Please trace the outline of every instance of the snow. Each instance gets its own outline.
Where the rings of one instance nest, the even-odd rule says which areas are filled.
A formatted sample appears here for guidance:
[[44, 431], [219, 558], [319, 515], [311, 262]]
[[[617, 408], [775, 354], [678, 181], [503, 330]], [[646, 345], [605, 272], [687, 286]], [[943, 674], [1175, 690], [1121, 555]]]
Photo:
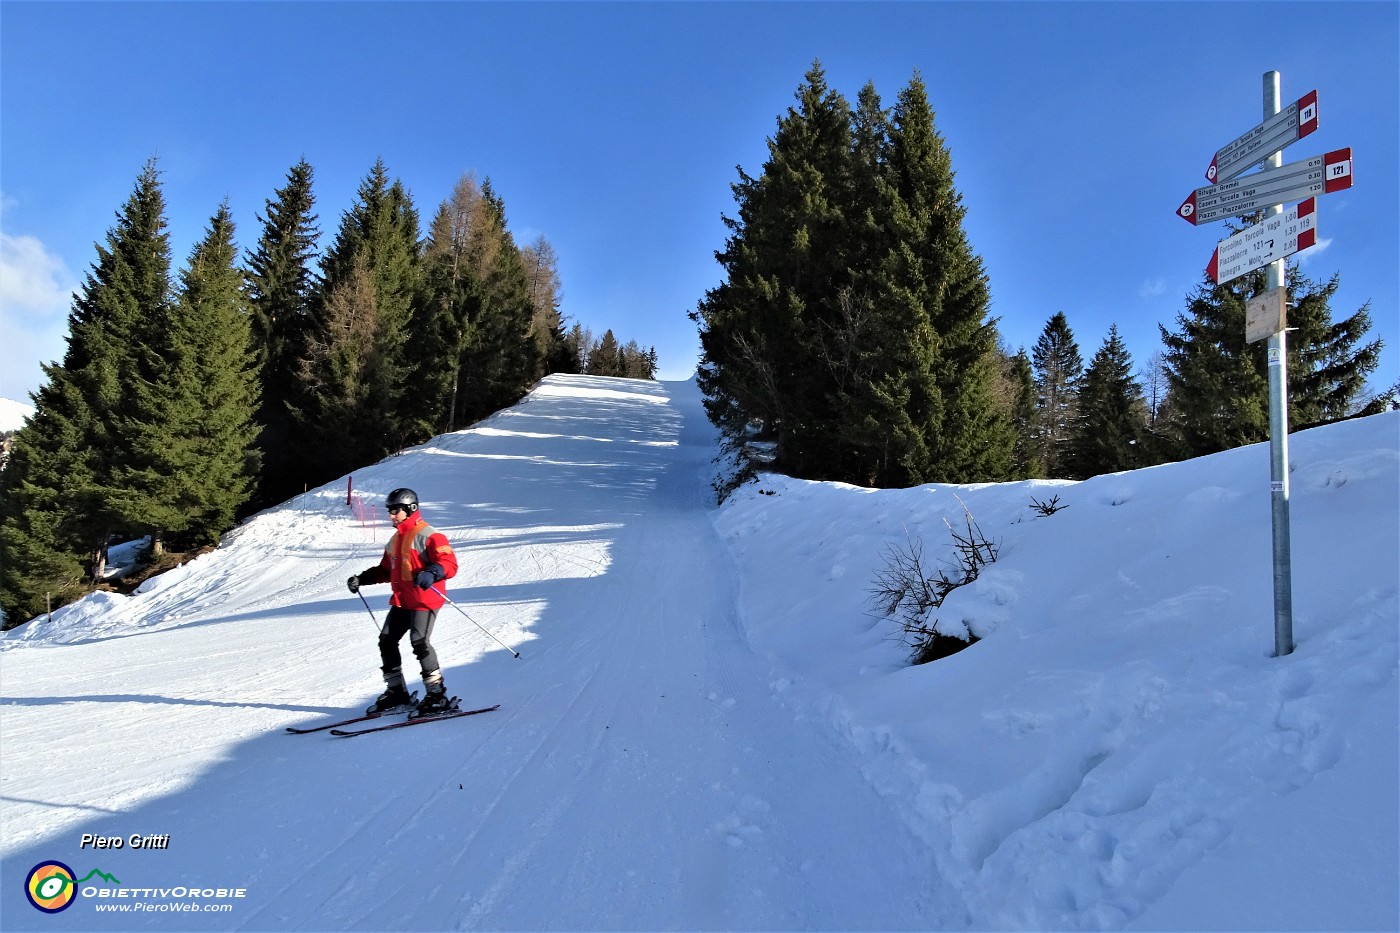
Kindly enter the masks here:
[[34, 415], [34, 409], [32, 405], [0, 397], [0, 433], [16, 431], [21, 428], [26, 420]]
[[[346, 505], [343, 479], [252, 518], [211, 552], [123, 597], [99, 593], [0, 638], [2, 811], [0, 929], [453, 930], [1125, 929], [1393, 930], [1400, 926], [1397, 556], [1400, 552], [1400, 413], [1306, 431], [1291, 438], [1295, 654], [1273, 658], [1267, 447], [1074, 483], [1024, 483], [879, 491], [766, 476], [713, 506], [716, 441], [694, 384], [551, 376], [514, 409], [356, 472], [353, 483], [371, 506], [366, 521]], [[349, 715], [379, 693], [374, 621], [343, 581], [376, 561], [390, 529], [377, 503], [398, 485], [412, 486], [462, 562], [434, 636], [449, 688], [471, 706], [502, 703], [499, 712], [349, 740], [282, 730]], [[887, 548], [918, 538], [931, 558], [945, 559], [965, 506], [1000, 549], [999, 559], [937, 610], [941, 630], [972, 630], [981, 640], [954, 657], [911, 668], [893, 622], [871, 616], [867, 591]], [[90, 879], [70, 909], [46, 916], [15, 895], [31, 868], [50, 859], [121, 880]], [[84, 849], [81, 836], [169, 835], [168, 849]], [[1063, 510], [1042, 518], [1029, 505], [1057, 494]], [[387, 590], [363, 591], [381, 621]], [[516, 649], [518, 661], [462, 613]]]

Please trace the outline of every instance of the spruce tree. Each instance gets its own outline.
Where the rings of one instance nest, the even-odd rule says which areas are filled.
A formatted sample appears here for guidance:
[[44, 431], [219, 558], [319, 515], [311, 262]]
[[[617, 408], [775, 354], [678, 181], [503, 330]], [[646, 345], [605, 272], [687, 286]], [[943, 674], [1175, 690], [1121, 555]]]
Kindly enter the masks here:
[[916, 74], [900, 95], [891, 118], [889, 165], [901, 209], [895, 213], [898, 245], [908, 260], [904, 287], [915, 295], [923, 312], [905, 324], [919, 329], [925, 316], [934, 336], [930, 363], [933, 388], [938, 398], [930, 442], [931, 472], [910, 481], [966, 482], [1010, 477], [1015, 438], [1009, 419], [995, 402], [997, 329], [989, 315], [990, 287], [980, 258], [973, 251], [962, 226], [967, 212], [955, 187], [950, 152], [934, 125], [934, 116], [922, 79]]
[[1085, 370], [1079, 389], [1076, 410], [1066, 448], [1063, 471], [1073, 478], [1086, 478], [1090, 476], [1133, 469], [1145, 465], [1146, 409], [1141, 388], [1133, 376], [1130, 355], [1114, 324], [1104, 343]]
[[827, 85], [823, 68], [815, 63], [796, 92], [797, 105], [779, 119], [775, 135], [768, 141], [769, 157], [757, 179], [739, 169], [740, 181], [732, 186], [739, 208], [737, 218], [723, 218], [731, 234], [717, 258], [725, 271], [725, 280], [702, 298], [693, 317], [701, 326], [702, 355], [698, 375], [710, 417], [733, 440], [739, 439], [750, 420], [759, 419], [779, 438], [779, 465], [799, 476], [834, 476], [833, 453], [840, 441], [828, 422], [833, 385], [822, 340], [841, 318], [839, 294], [852, 283], [849, 253], [853, 245], [844, 214], [851, 201], [852, 124], [849, 103]]
[[0, 604], [10, 625], [17, 625], [43, 612], [48, 605], [59, 606], [81, 595], [93, 541], [84, 532], [82, 517], [71, 508], [74, 493], [92, 481], [84, 451], [86, 430], [81, 417], [89, 411], [72, 380], [63, 377], [60, 366], [45, 366], [49, 381], [31, 397], [37, 407], [33, 416], [14, 434], [9, 458], [0, 474]]
[[463, 424], [462, 359], [474, 331], [472, 322], [479, 314], [483, 289], [479, 267], [481, 262], [472, 244], [482, 199], [474, 178], [468, 175], [459, 179], [450, 198], [442, 202], [432, 220], [424, 246], [417, 342], [421, 355], [421, 367], [417, 379], [425, 398], [435, 400], [436, 430], [451, 431]]
[[213, 543], [232, 525], [237, 510], [251, 497], [257, 469], [255, 414], [258, 398], [256, 357], [251, 346], [249, 305], [242, 271], [235, 266], [234, 226], [227, 203], [220, 207], [180, 275], [178, 294], [145, 344], [137, 349], [136, 378], [130, 384], [130, 399], [117, 424], [126, 446], [124, 461], [113, 473], [110, 498], [125, 528], [151, 535], [154, 553], [160, 553], [168, 537], [181, 549]]
[[1002, 404], [1003, 409], [1009, 412], [1015, 439], [1013, 453], [1013, 476], [1019, 478], [1043, 477], [1044, 471], [1039, 459], [1037, 394], [1032, 363], [1025, 349], [1021, 347], [1014, 356], [1001, 352], [1005, 397]]
[[398, 180], [391, 182], [381, 159], [361, 183], [355, 203], [344, 214], [334, 242], [323, 258], [321, 286], [313, 304], [313, 316], [297, 371], [302, 384], [301, 399], [291, 410], [302, 438], [303, 472], [314, 482], [321, 482], [399, 449], [412, 437], [422, 436], [435, 408], [409, 377], [417, 370], [410, 340], [419, 288], [418, 218], [409, 195]]
[[69, 312], [66, 354], [60, 364], [44, 366], [47, 382], [34, 397], [36, 414], [15, 436], [13, 456], [4, 471], [0, 511], [0, 599], [8, 612], [26, 616], [39, 612], [50, 593], [61, 603], [82, 592], [74, 573], [80, 569], [94, 580], [104, 576], [107, 541], [113, 532], [125, 530], [114, 494], [114, 474], [121, 470], [130, 449], [123, 428], [129, 389], [138, 377], [135, 354], [157, 334], [170, 300], [169, 250], [164, 198], [155, 160], [145, 163], [131, 194], [97, 250], [97, 258]]
[[466, 415], [473, 421], [518, 401], [537, 378], [540, 359], [538, 345], [530, 336], [535, 310], [526, 266], [507, 224], [504, 203], [486, 179], [483, 183], [475, 237], [481, 295], [469, 322], [470, 332], [461, 360]]
[[1079, 386], [1083, 371], [1083, 361], [1064, 312], [1057, 312], [1047, 323], [1032, 350], [1032, 359], [1038, 398], [1037, 437], [1037, 455], [1048, 476], [1064, 476], [1064, 456], [1076, 412]]
[[1326, 282], [1309, 279], [1294, 267], [1289, 276], [1290, 305], [1288, 315], [1290, 430], [1299, 430], [1360, 414], [1376, 413], [1381, 406], [1365, 407], [1367, 378], [1378, 368], [1383, 342], [1378, 338], [1364, 342], [1371, 328], [1369, 301], [1350, 316], [1335, 323], [1332, 318], [1331, 302], [1340, 284], [1340, 277], [1335, 274]]
[[306, 478], [295, 468], [298, 458], [290, 406], [304, 403], [296, 376], [299, 360], [305, 353], [318, 279], [313, 267], [319, 234], [314, 211], [313, 169], [304, 159], [290, 169], [285, 187], [275, 190], [273, 199], [267, 201], [258, 244], [247, 258], [247, 277], [252, 319], [253, 342], [259, 356], [261, 399], [258, 415], [263, 462], [258, 499], [264, 505], [275, 503], [298, 491]]
[[[1184, 313], [1178, 315], [1176, 332], [1161, 328], [1166, 354], [1168, 431], [1173, 457], [1192, 457], [1261, 441], [1269, 437], [1267, 341], [1245, 344], [1245, 307], [1248, 297], [1265, 291], [1266, 275], [1262, 269], [1222, 286], [1203, 279]], [[1313, 282], [1293, 266], [1287, 274], [1289, 430], [1295, 431], [1351, 415], [1364, 394], [1366, 376], [1376, 368], [1382, 344], [1378, 339], [1362, 344], [1371, 324], [1367, 305], [1342, 321], [1333, 323], [1329, 303], [1340, 281], [1335, 276], [1326, 283]]]
[[700, 325], [702, 354], [698, 377], [710, 417], [735, 444], [755, 419], [778, 439], [778, 467], [796, 475], [877, 485], [907, 485], [934, 480], [1001, 479], [1010, 474], [1014, 439], [1009, 418], [997, 405], [996, 328], [989, 316], [986, 277], [961, 228], [965, 212], [953, 184], [950, 156], [935, 129], [924, 86], [917, 75], [888, 114], [871, 84], [862, 89], [855, 112], [827, 83], [819, 63], [810, 70], [769, 145], [769, 157], [757, 179], [743, 172], [733, 188], [739, 210], [724, 250], [717, 254], [727, 278], [704, 296], [692, 317]]
[[589, 353], [589, 364], [585, 374], [604, 376], [621, 376], [625, 374], [619, 345], [612, 330], [608, 329]]
[[585, 372], [588, 360], [588, 354], [593, 344], [593, 338], [591, 330], [576, 322], [569, 330], [565, 337], [565, 351], [573, 369], [562, 369], [558, 371], [580, 373]]

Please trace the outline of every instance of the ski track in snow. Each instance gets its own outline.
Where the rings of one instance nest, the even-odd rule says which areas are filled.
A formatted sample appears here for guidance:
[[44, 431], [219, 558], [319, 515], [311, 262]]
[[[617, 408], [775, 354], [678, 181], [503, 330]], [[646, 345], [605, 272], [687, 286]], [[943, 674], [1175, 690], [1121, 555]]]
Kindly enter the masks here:
[[[430, 457], [387, 461], [356, 478], [368, 495], [402, 483], [419, 489], [427, 517], [453, 539], [463, 565], [449, 592], [472, 617], [523, 651], [519, 662], [498, 650], [450, 606], [443, 607], [435, 638], [450, 688], [468, 703], [501, 701], [501, 711], [353, 742], [276, 734], [283, 724], [336, 715], [376, 691], [371, 621], [341, 581], [374, 561], [388, 530], [362, 530], [345, 516], [342, 484], [313, 493], [240, 529], [228, 547], [177, 572], [186, 579], [122, 604], [114, 599], [89, 623], [4, 660], [18, 693], [4, 707], [7, 746], [39, 750], [39, 702], [119, 758], [100, 779], [78, 750], [61, 769], [70, 783], [30, 789], [7, 803], [6, 871], [55, 847], [85, 865], [94, 855], [71, 853], [77, 833], [140, 825], [171, 834], [181, 874], [247, 886], [251, 901], [211, 929], [554, 929], [921, 928], [933, 886], [915, 841], [887, 801], [870, 793], [851, 751], [774, 700], [766, 662], [746, 648], [735, 615], [729, 558], [710, 522], [713, 436], [693, 392], [676, 401], [662, 385], [584, 379], [584, 391], [543, 389], [480, 429], [434, 440]], [[97, 858], [106, 872], [171, 875], [173, 862], [127, 849]], [[40, 920], [53, 929], [83, 915], [72, 911]], [[135, 926], [169, 927], [168, 916], [146, 915]], [[33, 920], [7, 906], [6, 926]], [[873, 849], [901, 853], [900, 859], [869, 859]], [[7, 770], [7, 784], [24, 784], [20, 769]], [[102, 696], [114, 679], [133, 685]]]
[[[418, 489], [428, 519], [451, 538], [462, 565], [448, 592], [475, 621], [523, 653], [515, 660], [450, 605], [440, 613], [434, 638], [450, 689], [468, 706], [503, 704], [493, 713], [357, 739], [282, 735], [283, 726], [345, 716], [379, 692], [374, 623], [343, 580], [377, 561], [390, 529], [374, 505], [365, 523], [346, 506], [343, 479], [248, 521], [217, 551], [152, 581], [134, 598], [96, 596], [0, 639], [4, 882], [11, 893], [37, 861], [58, 858], [84, 874], [96, 866], [132, 885], [246, 887], [232, 914], [124, 914], [121, 929], [366, 930], [1107, 929], [1184, 926], [1226, 913], [1173, 890], [1215, 851], [1257, 861], [1243, 813], [1307, 797], [1359, 755], [1344, 722], [1355, 709], [1393, 731], [1396, 666], [1395, 530], [1351, 569], [1374, 584], [1330, 602], [1298, 600], [1299, 655], [1284, 664], [1265, 658], [1257, 628], [1218, 624], [1244, 616], [1268, 581], [1237, 585], [1213, 572], [1221, 554], [1249, 553], [1256, 540], [1232, 525], [1201, 553], [1171, 549], [1243, 497], [1207, 457], [1148, 479], [1129, 473], [1085, 482], [877, 491], [767, 477], [716, 511], [709, 486], [716, 444], [693, 385], [554, 376], [513, 409], [357, 472], [354, 485], [369, 504], [400, 484]], [[921, 533], [931, 546], [967, 503], [1004, 557], [946, 603], [944, 622], [997, 644], [912, 670], [862, 602], [882, 547]], [[1395, 484], [1397, 452], [1333, 460], [1298, 444], [1296, 521], [1308, 529], [1319, 504], [1355, 526], [1368, 484]], [[88, 902], [48, 917], [9, 894], [0, 900], [0, 928], [54, 930], [103, 928]], [[78, 849], [79, 834], [170, 833], [169, 852]], [[1303, 927], [1390, 922], [1369, 900], [1358, 914], [1295, 912]], [[1027, 521], [1026, 495], [1065, 498], [1064, 513]], [[1372, 844], [1381, 882], [1396, 860], [1384, 835]], [[1321, 542], [1294, 540], [1299, 566], [1315, 567]], [[382, 622], [387, 591], [367, 588], [372, 613]]]

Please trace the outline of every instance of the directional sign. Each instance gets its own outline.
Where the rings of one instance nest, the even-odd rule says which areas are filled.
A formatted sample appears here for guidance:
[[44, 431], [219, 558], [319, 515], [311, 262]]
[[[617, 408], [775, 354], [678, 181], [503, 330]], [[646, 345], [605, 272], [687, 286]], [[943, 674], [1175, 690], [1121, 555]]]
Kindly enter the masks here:
[[1224, 284], [1249, 272], [1308, 248], [1316, 243], [1316, 198], [1309, 198], [1280, 214], [1271, 216], [1220, 242], [1212, 256], [1206, 271], [1217, 284]]
[[1269, 158], [1274, 153], [1318, 129], [1318, 92], [1314, 90], [1217, 151], [1206, 173], [1207, 180], [1214, 184], [1229, 180]]
[[1350, 147], [1196, 190], [1178, 208], [1177, 215], [1195, 225], [1239, 216], [1273, 206], [1350, 188], [1352, 184], [1352, 157]]
[[1254, 296], [1246, 300], [1246, 318], [1245, 337], [1247, 343], [1253, 343], [1267, 338], [1286, 329], [1286, 287], [1279, 286]]

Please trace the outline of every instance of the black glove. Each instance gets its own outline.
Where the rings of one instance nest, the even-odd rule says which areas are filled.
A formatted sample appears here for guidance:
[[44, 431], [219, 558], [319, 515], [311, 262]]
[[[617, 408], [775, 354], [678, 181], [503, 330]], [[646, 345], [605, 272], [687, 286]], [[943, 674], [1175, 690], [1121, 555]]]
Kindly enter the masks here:
[[351, 593], [358, 593], [361, 585], [360, 580], [358, 575], [354, 575], [349, 578], [347, 582], [348, 588]]
[[442, 579], [445, 575], [440, 565], [436, 564], [428, 564], [416, 576], [416, 585], [422, 590], [426, 590], [431, 589], [436, 582]]

